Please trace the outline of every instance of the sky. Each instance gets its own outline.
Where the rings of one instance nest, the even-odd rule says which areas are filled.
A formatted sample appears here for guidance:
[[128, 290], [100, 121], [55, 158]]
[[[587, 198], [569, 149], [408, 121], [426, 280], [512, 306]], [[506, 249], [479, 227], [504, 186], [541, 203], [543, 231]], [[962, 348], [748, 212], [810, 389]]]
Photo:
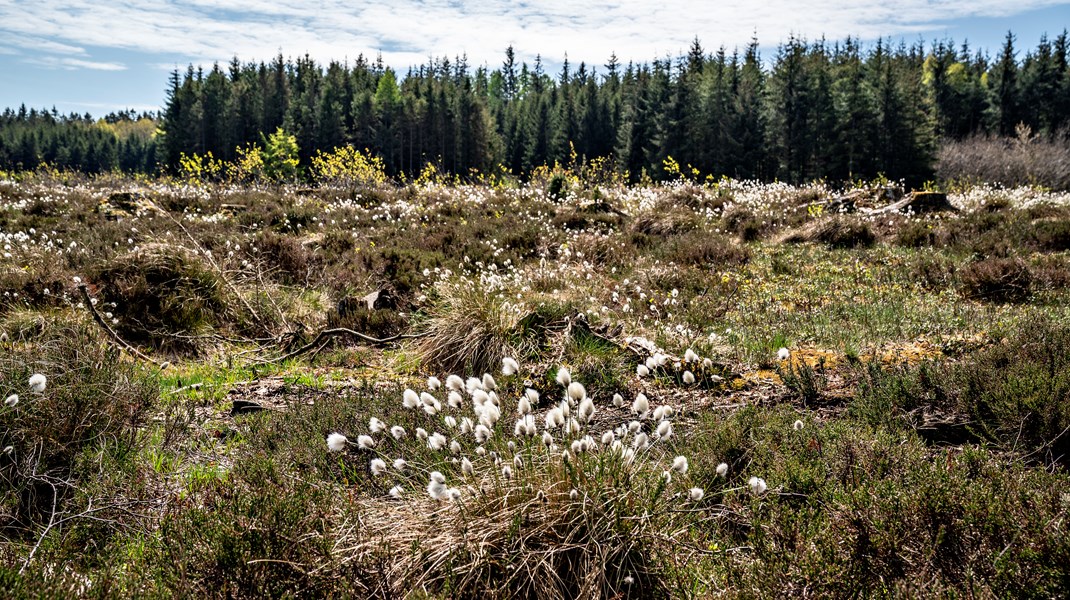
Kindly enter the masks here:
[[280, 52], [289, 58], [308, 54], [320, 62], [378, 56], [402, 74], [409, 66], [426, 63], [429, 57], [467, 55], [470, 66], [500, 67], [506, 47], [513, 45], [519, 59], [530, 63], [540, 53], [549, 72], [557, 69], [566, 55], [573, 64], [603, 65], [614, 52], [622, 63], [683, 55], [697, 36], [706, 50], [742, 48], [755, 36], [767, 58], [790, 36], [839, 40], [851, 36], [866, 42], [882, 37], [909, 42], [949, 39], [997, 53], [1008, 30], [1015, 32], [1020, 58], [1047, 33], [1051, 39], [1070, 26], [1070, 0], [849, 0], [845, 1], [731, 0], [710, 1], [570, 0], [394, 0], [376, 3], [343, 0], [79, 0], [0, 0], [0, 108], [26, 106], [100, 115], [120, 109], [157, 110], [163, 105], [170, 70], [226, 62], [236, 56], [243, 62], [269, 60]]

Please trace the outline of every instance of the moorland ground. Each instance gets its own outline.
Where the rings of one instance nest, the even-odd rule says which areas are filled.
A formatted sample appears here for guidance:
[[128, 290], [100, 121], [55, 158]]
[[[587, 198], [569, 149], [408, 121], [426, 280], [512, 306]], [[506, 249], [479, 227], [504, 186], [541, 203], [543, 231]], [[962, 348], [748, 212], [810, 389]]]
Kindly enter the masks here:
[[51, 173], [0, 180], [0, 394], [0, 588], [6, 597], [477, 597], [1062, 596], [1070, 587], [1070, 476], [1070, 194], [977, 185], [949, 190], [947, 210], [880, 210], [901, 196], [887, 183], [850, 190], [726, 181], [717, 184], [601, 185], [568, 175], [505, 185], [234, 186]]

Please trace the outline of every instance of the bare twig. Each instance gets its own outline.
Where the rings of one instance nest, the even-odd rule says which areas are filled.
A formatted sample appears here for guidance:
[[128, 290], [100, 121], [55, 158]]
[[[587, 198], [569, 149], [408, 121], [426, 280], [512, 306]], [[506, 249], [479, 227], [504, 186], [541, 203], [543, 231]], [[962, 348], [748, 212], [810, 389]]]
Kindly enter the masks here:
[[88, 293], [85, 283], [77, 285], [86, 306], [97, 323], [108, 333], [111, 338], [123, 348], [138, 358], [154, 365], [159, 366], [160, 363], [142, 353], [133, 346], [121, 338], [110, 326], [96, 310], [91, 298]]
[[278, 363], [303, 354], [320, 346], [320, 343], [330, 338], [348, 335], [369, 343], [377, 345], [383, 345], [403, 339], [412, 339], [425, 337], [428, 333], [408, 334], [400, 334], [383, 338], [377, 338], [346, 328], [334, 328], [321, 331], [311, 342], [293, 351], [273, 359], [267, 359], [256, 362], [253, 366]]
[[32, 560], [33, 557], [49, 532], [55, 524], [56, 508], [58, 493], [55, 484], [46, 479], [44, 482], [51, 486], [53, 492], [52, 507], [48, 524], [42, 532], [36, 543], [27, 557], [24, 562], [18, 573], [21, 576]]

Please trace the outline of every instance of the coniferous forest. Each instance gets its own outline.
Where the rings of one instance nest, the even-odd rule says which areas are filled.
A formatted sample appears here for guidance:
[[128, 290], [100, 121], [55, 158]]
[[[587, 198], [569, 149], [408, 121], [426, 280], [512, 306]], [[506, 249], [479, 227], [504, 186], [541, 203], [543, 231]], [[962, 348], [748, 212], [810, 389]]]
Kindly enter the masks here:
[[916, 184], [931, 178], [939, 144], [980, 135], [1010, 137], [1023, 124], [1034, 135], [1065, 140], [1070, 112], [1070, 74], [1066, 31], [1023, 52], [1012, 33], [994, 55], [946, 40], [929, 44], [788, 39], [771, 58], [760, 56], [757, 40], [742, 50], [709, 52], [696, 39], [685, 56], [622, 65], [613, 55], [604, 66], [564, 61], [558, 73], [547, 72], [540, 60], [519, 63], [511, 46], [499, 68], [471, 67], [464, 57], [432, 60], [401, 75], [377, 59], [320, 65], [309, 57], [244, 63], [235, 57], [229, 65], [173, 71], [167, 84], [166, 104], [159, 115], [112, 114], [98, 122], [86, 116], [9, 109], [0, 116], [0, 168], [33, 168], [40, 164], [86, 171], [152, 172], [176, 168], [183, 153], [232, 160], [240, 148], [264, 144], [266, 136], [281, 129], [296, 139], [301, 166], [318, 152], [350, 145], [381, 157], [389, 174], [416, 173], [427, 163], [462, 177], [503, 167], [522, 177], [538, 166], [606, 156], [633, 180], [665, 177], [663, 162], [670, 157], [689, 173], [706, 176], [797, 182], [823, 178], [834, 182], [882, 175]]

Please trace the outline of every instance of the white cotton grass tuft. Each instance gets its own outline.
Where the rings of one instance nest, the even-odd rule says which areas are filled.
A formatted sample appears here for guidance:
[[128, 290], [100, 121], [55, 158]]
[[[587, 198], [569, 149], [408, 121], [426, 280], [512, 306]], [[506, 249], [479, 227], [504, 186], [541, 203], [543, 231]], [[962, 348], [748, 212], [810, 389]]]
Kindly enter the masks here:
[[670, 421], [661, 421], [658, 426], [656, 430], [657, 434], [659, 440], [665, 440], [671, 437], [673, 432], [672, 425]]
[[570, 490], [569, 494], [570, 500], [574, 502], [578, 500], [580, 496], [580, 495], [577, 489], [574, 488]]
[[492, 433], [491, 429], [481, 423], [475, 427], [474, 434], [477, 443], [482, 444], [484, 443], [492, 437]]
[[796, 431], [799, 431], [803, 429], [805, 425], [803, 421], [801, 420], [796, 420], [793, 425], [793, 429]]
[[645, 449], [649, 444], [649, 440], [647, 434], [643, 432], [638, 432], [634, 437], [632, 443], [632, 447], [638, 450]]
[[429, 390], [434, 391], [440, 388], [442, 384], [438, 378], [434, 376], [430, 376], [427, 380], [427, 386]]
[[460, 490], [457, 488], [448, 488], [447, 493], [448, 499], [454, 502], [460, 501], [462, 496]]
[[611, 445], [615, 440], [615, 434], [611, 431], [607, 431], [602, 434], [601, 441], [603, 445]]
[[529, 387], [525, 390], [524, 395], [529, 402], [534, 406], [538, 405], [540, 397], [539, 392]]
[[789, 359], [791, 355], [789, 348], [781, 347], [777, 353], [777, 358], [781, 361], [785, 361]]
[[416, 409], [420, 404], [420, 397], [416, 392], [410, 389], [406, 389], [403, 393], [403, 407], [411, 409]]
[[390, 489], [388, 493], [392, 498], [396, 499], [400, 499], [402, 495], [403, 490], [400, 485], [396, 485]]
[[387, 426], [384, 422], [374, 416], [369, 419], [369, 429], [372, 434], [377, 434], [382, 432], [386, 430]]
[[704, 496], [704, 490], [698, 487], [694, 487], [689, 489], [689, 497], [692, 502], [697, 502], [701, 501]]
[[373, 476], [379, 476], [387, 472], [387, 465], [382, 459], [376, 458], [371, 460], [369, 464], [369, 468]]
[[394, 469], [400, 472], [404, 472], [407, 468], [407, 462], [402, 458], [398, 458], [393, 461], [393, 465]]
[[416, 430], [416, 437], [422, 441], [427, 441], [428, 437], [428, 433], [425, 429], [417, 427]]
[[457, 391], [450, 391], [447, 396], [447, 403], [451, 408], [458, 409], [462, 408], [463, 404], [463, 398], [461, 394]]
[[595, 407], [593, 401], [589, 398], [584, 398], [580, 403], [577, 409], [577, 418], [584, 423], [589, 423], [595, 412]]
[[472, 476], [474, 472], [474, 465], [467, 457], [463, 457], [461, 461], [461, 467], [462, 473], [466, 476]]
[[526, 395], [520, 398], [517, 405], [517, 410], [518, 414], [522, 416], [530, 414], [532, 411], [532, 406]]
[[463, 379], [455, 374], [452, 374], [447, 377], [446, 384], [446, 388], [451, 391], [460, 392], [465, 390], [465, 383]]
[[767, 490], [767, 485], [764, 479], [754, 476], [752, 476], [748, 481], [748, 485], [752, 494], [759, 496], [764, 494]]
[[481, 379], [474, 377], [470, 377], [465, 380], [465, 389], [468, 394], [471, 395], [477, 390], [481, 390], [483, 385]]
[[682, 376], [682, 380], [684, 384], [690, 385], [695, 383], [695, 377], [691, 371], [685, 370]]
[[29, 380], [29, 386], [32, 392], [37, 393], [41, 393], [45, 390], [47, 383], [47, 378], [43, 375], [38, 373], [31, 376]]
[[444, 424], [447, 428], [452, 429], [457, 426], [457, 421], [455, 417], [451, 415], [447, 415], [443, 420]]
[[485, 373], [483, 376], [482, 381], [483, 388], [488, 391], [494, 391], [497, 389], [496, 382], [493, 376], [489, 373]]
[[440, 451], [447, 445], [447, 439], [443, 434], [436, 432], [429, 436], [427, 443], [429, 448], [434, 451]]
[[545, 431], [542, 436], [542, 441], [544, 445], [548, 447], [553, 444], [553, 436], [548, 432], [550, 431]]
[[567, 391], [569, 399], [574, 402], [579, 402], [586, 398], [586, 390], [582, 383], [575, 381], [571, 381], [567, 387]]
[[650, 374], [650, 369], [644, 364], [639, 364], [636, 368], [636, 372], [637, 376], [641, 378], [646, 377]]
[[16, 394], [12, 394], [4, 400], [4, 405], [9, 408], [13, 407], [17, 405], [19, 401], [19, 396]]
[[513, 474], [512, 472], [512, 468], [509, 464], [502, 467], [502, 477], [505, 479], [511, 479]]
[[654, 420], [662, 421], [668, 419], [672, 417], [674, 411], [672, 407], [668, 405], [661, 405], [654, 409], [653, 414]]
[[684, 361], [690, 363], [695, 363], [700, 360], [699, 356], [690, 348], [685, 351]]
[[715, 470], [718, 476], [722, 477], [722, 478], [726, 477], [728, 472], [729, 468], [727, 463], [722, 462], [718, 464]]
[[632, 406], [632, 411], [640, 416], [644, 416], [650, 411], [649, 401], [645, 394], [639, 392]]
[[624, 406], [624, 399], [622, 395], [616, 392], [613, 397], [612, 402], [615, 407], [620, 408]]
[[328, 435], [326, 439], [329, 452], [340, 452], [344, 450], [349, 440], [343, 435], [339, 433], [333, 433]]
[[390, 431], [391, 435], [397, 440], [400, 440], [404, 438], [406, 434], [406, 430], [401, 426], [396, 425], [392, 427], [391, 426]]
[[430, 480], [427, 487], [427, 491], [431, 498], [435, 500], [444, 500], [448, 498], [448, 491], [445, 485], [445, 478], [441, 472], [435, 471], [430, 473]]
[[369, 450], [375, 447], [375, 441], [371, 436], [367, 435], [360, 435], [357, 440], [358, 448], [365, 450]]
[[672, 465], [672, 469], [682, 474], [686, 474], [689, 467], [687, 458], [681, 455], [675, 457]]
[[458, 440], [455, 439], [450, 442], [450, 450], [452, 454], [457, 455], [461, 454], [462, 450], [462, 446]]
[[571, 376], [570, 372], [566, 367], [562, 366], [558, 370], [555, 378], [558, 383], [563, 386], [567, 387], [571, 382]]
[[502, 374], [506, 376], [511, 376], [517, 373], [519, 369], [518, 362], [514, 359], [510, 357], [504, 357], [502, 360]]

